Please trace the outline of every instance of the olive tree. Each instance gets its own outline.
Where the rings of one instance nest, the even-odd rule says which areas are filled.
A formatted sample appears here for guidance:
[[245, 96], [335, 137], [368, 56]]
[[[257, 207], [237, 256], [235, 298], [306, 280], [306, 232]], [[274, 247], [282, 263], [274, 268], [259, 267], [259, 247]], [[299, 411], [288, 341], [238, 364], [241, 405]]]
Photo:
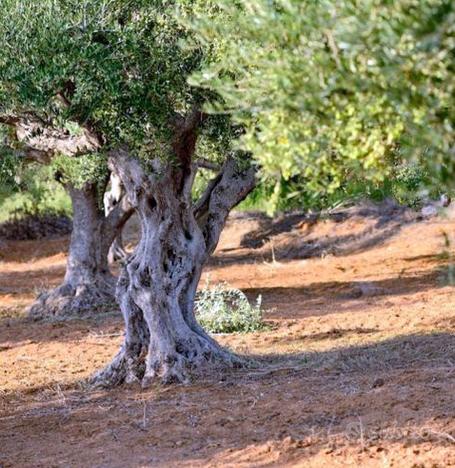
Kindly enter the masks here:
[[350, 175], [375, 180], [386, 178], [394, 163], [416, 159], [423, 165], [434, 182], [453, 187], [455, 163], [454, 129], [455, 113], [455, 6], [451, 0], [401, 0], [392, 2], [383, 0], [306, 1], [302, 0], [220, 0], [214, 9], [195, 15], [189, 23], [201, 43], [214, 47], [216, 52], [192, 78], [193, 83], [215, 92], [219, 98], [212, 103], [212, 111], [229, 113], [246, 128], [240, 142], [242, 148], [252, 152], [261, 164], [265, 175], [289, 180], [298, 175], [308, 189], [321, 193], [334, 190]]
[[104, 213], [100, 198], [105, 190], [108, 174], [105, 159], [92, 155], [84, 156], [75, 164], [66, 158], [95, 150], [98, 144], [95, 139], [91, 140], [86, 134], [72, 135], [66, 130], [52, 129], [44, 122], [36, 120], [32, 115], [22, 115], [18, 118], [7, 115], [2, 115], [0, 121], [10, 129], [3, 140], [3, 146], [9, 153], [10, 169], [16, 165], [34, 161], [53, 166], [56, 176], [63, 184], [71, 199], [73, 214], [73, 225], [65, 275], [63, 283], [55, 289], [41, 293], [30, 309], [30, 315], [35, 318], [53, 315], [73, 315], [95, 310], [113, 303], [115, 299], [115, 277], [111, 274], [108, 263], [110, 253], [115, 246], [124, 225], [132, 213], [132, 209], [128, 203], [126, 197], [121, 197], [108, 213]]
[[[255, 169], [247, 154], [234, 151], [229, 144], [232, 134], [238, 132], [223, 116], [208, 116], [201, 111], [205, 94], [190, 87], [187, 82], [188, 75], [203, 63], [210, 51], [203, 47], [189, 48], [180, 47], [180, 41], [187, 36], [186, 27], [175, 19], [175, 7], [179, 6], [181, 18], [206, 8], [207, 2], [187, 1], [146, 1], [96, 0], [89, 2], [62, 0], [48, 0], [25, 3], [19, 0], [5, 0], [2, 5], [4, 14], [0, 20], [0, 43], [8, 45], [0, 49], [0, 113], [3, 122], [15, 126], [16, 133], [30, 128], [25, 138], [18, 135], [17, 146], [28, 152], [42, 151], [68, 155], [84, 180], [84, 165], [78, 162], [88, 154], [98, 154], [109, 159], [109, 165], [119, 176], [130, 203], [138, 213], [141, 225], [141, 240], [121, 270], [116, 295], [124, 317], [126, 330], [124, 344], [112, 363], [96, 375], [94, 381], [103, 385], [140, 381], [144, 386], [156, 378], [166, 382], [187, 380], [189, 370], [214, 362], [231, 364], [238, 359], [219, 346], [198, 324], [194, 315], [194, 299], [203, 266], [214, 251], [230, 210], [246, 196], [255, 184]], [[217, 170], [196, 202], [192, 196], [192, 188], [197, 171], [205, 167]], [[84, 223], [80, 225], [82, 241], [96, 221], [88, 211]]]

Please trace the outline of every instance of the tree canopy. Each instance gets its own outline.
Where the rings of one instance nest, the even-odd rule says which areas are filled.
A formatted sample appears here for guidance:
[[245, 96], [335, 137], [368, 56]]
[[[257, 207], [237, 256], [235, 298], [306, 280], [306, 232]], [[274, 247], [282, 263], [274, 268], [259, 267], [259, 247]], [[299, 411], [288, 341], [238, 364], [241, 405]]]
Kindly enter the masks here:
[[[47, 154], [71, 156], [99, 152], [121, 145], [127, 145], [135, 154], [144, 158], [170, 156], [169, 135], [177, 119], [186, 113], [201, 100], [202, 92], [190, 87], [187, 83], [188, 75], [197, 68], [203, 55], [201, 47], [189, 50], [178, 46], [187, 34], [186, 28], [175, 16], [175, 1], [165, 0], [124, 2], [120, 0], [99, 0], [80, 2], [72, 0], [32, 2], [17, 0], [6, 0], [2, 5], [4, 14], [0, 20], [0, 42], [7, 45], [0, 52], [0, 122], [23, 128], [15, 147], [23, 148], [25, 140], [35, 150], [31, 156], [38, 159], [40, 150]], [[198, 154], [202, 157], [215, 157], [220, 152], [226, 151], [231, 130], [225, 119], [213, 116], [205, 126], [206, 130], [198, 142]], [[180, 18], [200, 9], [203, 2], [185, 1], [178, 1]], [[66, 166], [73, 177], [77, 176], [74, 163], [60, 161], [60, 170]], [[80, 166], [95, 165], [91, 156]]]
[[187, 73], [194, 64], [196, 57], [179, 54], [176, 45], [178, 37], [165, 10], [166, 1], [142, 2], [104, 1], [79, 2], [73, 1], [53, 1], [33, 2], [31, 6], [20, 0], [6, 0], [3, 5], [4, 13], [0, 27], [0, 41], [7, 45], [0, 54], [0, 101], [2, 114], [32, 113], [41, 118], [52, 118], [69, 132], [78, 133], [78, 125], [86, 125], [102, 133], [103, 138], [130, 143], [143, 142], [148, 138], [155, 138], [156, 132], [152, 132], [152, 127], [162, 127], [163, 114], [187, 105], [184, 85]]
[[299, 0], [240, 0], [235, 2], [220, 0], [217, 10], [193, 18], [192, 27], [202, 43], [216, 48], [211, 61], [192, 76], [192, 83], [214, 91], [219, 98], [212, 102], [211, 111], [229, 113], [246, 128], [240, 142], [242, 148], [253, 153], [260, 162], [265, 174], [288, 179], [302, 175], [304, 186], [320, 192], [334, 190], [348, 177], [353, 175], [378, 180], [387, 176], [393, 164], [405, 160], [419, 160], [438, 183], [454, 186], [455, 152], [453, 133], [455, 117], [455, 12], [452, 0], [402, 0], [393, 2], [384, 0], [305, 1]]

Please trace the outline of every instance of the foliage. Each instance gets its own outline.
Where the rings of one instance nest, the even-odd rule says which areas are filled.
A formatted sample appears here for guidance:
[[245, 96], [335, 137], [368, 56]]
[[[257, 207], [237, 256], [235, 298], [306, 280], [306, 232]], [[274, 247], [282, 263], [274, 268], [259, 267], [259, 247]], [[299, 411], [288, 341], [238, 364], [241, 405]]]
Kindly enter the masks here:
[[16, 156], [5, 148], [2, 149], [2, 154], [0, 157], [0, 186], [2, 189], [2, 191], [9, 190], [14, 190], [17, 185], [17, 179], [16, 174], [20, 169], [21, 163]]
[[56, 157], [51, 161], [50, 168], [59, 178], [62, 183], [70, 182], [77, 188], [82, 188], [86, 182], [105, 181], [108, 177], [107, 159], [105, 154], [99, 153], [92, 153], [77, 158], [73, 158], [61, 155]]
[[334, 194], [348, 179], [371, 180], [375, 185], [387, 179], [394, 166], [406, 160], [413, 160], [424, 166], [429, 180], [447, 186], [454, 185], [455, 159], [453, 132], [455, 116], [455, 15], [453, 2], [449, 0], [402, 0], [394, 2], [379, 0], [308, 1], [302, 0], [220, 0], [218, 9], [193, 18], [192, 27], [199, 37], [199, 43], [211, 45], [215, 52], [202, 71], [193, 74], [191, 83], [211, 90], [219, 96], [210, 107], [211, 112], [228, 112], [246, 128], [240, 142], [241, 147], [252, 152], [260, 163], [266, 179], [278, 181], [275, 193], [280, 191], [280, 183], [300, 176], [299, 190], [310, 193]]
[[252, 191], [245, 201], [237, 207], [241, 210], [257, 210], [266, 212], [270, 215], [276, 212], [283, 212], [295, 210], [300, 211], [318, 211], [332, 209], [345, 204], [354, 203], [360, 200], [368, 199], [376, 202], [380, 202], [388, 198], [393, 198], [400, 204], [416, 208], [420, 207], [426, 199], [438, 199], [443, 192], [439, 187], [429, 188], [429, 179], [428, 174], [421, 165], [413, 163], [405, 163], [397, 166], [391, 165], [388, 177], [380, 181], [373, 181], [353, 175], [342, 182], [339, 187], [329, 193], [325, 192], [321, 193], [307, 189], [302, 177], [294, 177], [287, 181], [282, 176], [278, 182], [266, 179]]
[[[79, 134], [84, 127], [94, 131], [104, 143], [98, 154], [87, 155], [77, 160], [62, 156], [55, 158], [51, 165], [61, 179], [80, 187], [86, 182], [98, 182], [101, 188], [106, 178], [106, 153], [111, 147], [128, 146], [131, 152], [145, 161], [157, 157], [169, 157], [172, 142], [171, 133], [177, 113], [183, 115], [202, 101], [206, 92], [201, 89], [192, 88], [187, 82], [188, 75], [197, 68], [211, 48], [198, 47], [191, 49], [178, 47], [188, 33], [184, 22], [178, 21], [174, 13], [178, 9], [179, 20], [204, 11], [213, 4], [204, 0], [93, 0], [89, 2], [70, 0], [45, 0], [25, 2], [21, 0], [5, 0], [2, 4], [3, 15], [0, 19], [0, 43], [9, 45], [0, 49], [0, 115], [32, 115], [72, 134]], [[226, 155], [234, 153], [230, 143], [236, 130], [225, 115], [207, 117], [197, 142], [196, 156], [221, 162]]]
[[[72, 0], [3, 0], [0, 22], [0, 43], [9, 45], [0, 49], [0, 114], [31, 112], [74, 134], [85, 124], [101, 135], [106, 148], [126, 143], [145, 159], [169, 154], [169, 131], [176, 112], [183, 113], [209, 96], [211, 114], [198, 141], [196, 155], [222, 163], [224, 157], [239, 148], [253, 153], [262, 168], [263, 187], [256, 192], [265, 194], [260, 203], [267, 210], [335, 204], [341, 197], [365, 191], [375, 196], [388, 191], [396, 167], [413, 158], [423, 169], [425, 181], [441, 180], [447, 187], [454, 179], [453, 127], [454, 123], [454, 2], [441, 0], [359, 1], [257, 0], [221, 1], [187, 0], [93, 0], [85, 3]], [[92, 178], [102, 179], [106, 176], [105, 156], [101, 153], [73, 162], [60, 158], [53, 165], [63, 177], [79, 185]], [[2, 172], [12, 179], [17, 159], [2, 159]], [[195, 192], [199, 194], [206, 177], [198, 177]], [[407, 201], [407, 193], [397, 188], [396, 197]], [[233, 126], [224, 113], [231, 114], [237, 125]]]
[[53, 177], [53, 173], [52, 169], [35, 163], [33, 164], [22, 166], [19, 171], [16, 166], [14, 170], [14, 184], [6, 185], [2, 185], [0, 192], [0, 222], [16, 218], [22, 218], [28, 215], [42, 215], [46, 214], [55, 215], [71, 215], [71, 204], [68, 196], [62, 186]]
[[[397, 201], [402, 204], [414, 207], [418, 207], [426, 197], [428, 193], [429, 179], [428, 174], [422, 166], [414, 163], [409, 164], [402, 164], [394, 168], [391, 176], [385, 183], [386, 187]], [[435, 188], [433, 188], [430, 193], [434, 196], [442, 194]]]
[[[181, 17], [202, 7], [203, 1], [139, 0], [128, 2], [121, 0], [95, 0], [88, 2], [69, 0], [45, 0], [26, 2], [19, 0], [5, 0], [2, 4], [3, 15], [0, 21], [0, 43], [9, 45], [0, 50], [0, 113], [15, 115], [24, 110], [52, 120], [55, 125], [74, 133], [81, 131], [81, 125], [87, 125], [101, 134], [109, 147], [126, 144], [144, 157], [169, 154], [169, 132], [176, 112], [185, 113], [200, 97], [201, 91], [192, 90], [187, 83], [188, 74], [197, 67], [201, 59], [201, 49], [186, 50], [177, 46], [187, 32], [173, 17], [174, 7], [178, 2]], [[65, 105], [58, 99], [56, 95], [63, 96]]]
[[238, 289], [228, 287], [225, 283], [220, 283], [211, 288], [207, 282], [204, 289], [198, 292], [195, 304], [195, 312], [199, 322], [205, 329], [213, 333], [253, 332], [264, 328], [264, 324], [262, 320], [261, 296], [258, 296], [255, 305], [251, 305], [243, 292]]

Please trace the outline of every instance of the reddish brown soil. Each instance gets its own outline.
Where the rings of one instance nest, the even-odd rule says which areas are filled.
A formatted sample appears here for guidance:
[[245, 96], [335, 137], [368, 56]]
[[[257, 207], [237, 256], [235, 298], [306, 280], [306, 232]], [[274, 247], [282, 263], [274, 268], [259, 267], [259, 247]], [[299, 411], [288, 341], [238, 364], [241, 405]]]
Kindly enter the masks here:
[[[226, 230], [217, 254], [205, 273], [213, 282], [223, 280], [246, 291], [250, 298], [262, 293], [271, 330], [217, 338], [237, 352], [260, 356], [260, 367], [207, 375], [188, 386], [157, 386], [144, 390], [130, 387], [98, 392], [84, 388], [84, 379], [108, 362], [121, 344], [122, 320], [116, 311], [95, 318], [54, 322], [30, 322], [23, 313], [40, 288], [58, 284], [63, 274], [68, 240], [6, 242], [0, 253], [0, 466], [9, 467], [282, 466], [387, 466], [442, 467], [455, 465], [455, 288], [449, 285], [455, 248], [445, 244], [443, 232], [455, 233], [455, 221], [445, 218], [419, 222], [402, 212], [381, 221], [379, 216], [350, 214], [347, 218], [320, 220], [283, 220], [273, 226], [258, 219], [235, 217]], [[260, 239], [261, 229], [266, 243], [251, 244], [251, 238]]]

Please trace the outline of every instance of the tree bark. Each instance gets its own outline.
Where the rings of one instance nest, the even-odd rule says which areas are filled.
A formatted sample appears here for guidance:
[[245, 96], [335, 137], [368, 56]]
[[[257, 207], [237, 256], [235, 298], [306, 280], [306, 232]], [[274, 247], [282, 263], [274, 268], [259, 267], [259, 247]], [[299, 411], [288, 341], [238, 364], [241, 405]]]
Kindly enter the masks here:
[[126, 382], [140, 382], [144, 387], [156, 380], [166, 383], [175, 382], [187, 382], [191, 374], [209, 364], [240, 364], [240, 359], [221, 347], [199, 325], [194, 314], [194, 303], [197, 286], [205, 263], [215, 248], [229, 211], [249, 193], [255, 184], [254, 169], [241, 173], [233, 161], [228, 161], [204, 198], [195, 208], [191, 201], [191, 189], [195, 173], [195, 165], [180, 166], [177, 170], [174, 165], [153, 161], [154, 173], [146, 174], [138, 162], [118, 152], [112, 160], [121, 178], [131, 202], [139, 215], [142, 231], [141, 240], [123, 268], [116, 290], [116, 295], [124, 317], [126, 330], [123, 346], [110, 365], [94, 376], [92, 383], [102, 386], [110, 386]]
[[63, 283], [56, 289], [42, 293], [31, 307], [29, 312], [31, 317], [38, 318], [45, 316], [59, 316], [81, 314], [95, 311], [115, 302], [115, 277], [111, 274], [108, 264], [108, 251], [114, 239], [125, 223], [131, 213], [131, 209], [124, 205], [118, 205], [117, 209], [112, 211], [109, 216], [105, 217], [103, 211], [99, 206], [96, 185], [88, 184], [80, 190], [68, 184], [67, 188], [71, 198], [73, 209], [73, 227], [70, 244], [66, 271]]

